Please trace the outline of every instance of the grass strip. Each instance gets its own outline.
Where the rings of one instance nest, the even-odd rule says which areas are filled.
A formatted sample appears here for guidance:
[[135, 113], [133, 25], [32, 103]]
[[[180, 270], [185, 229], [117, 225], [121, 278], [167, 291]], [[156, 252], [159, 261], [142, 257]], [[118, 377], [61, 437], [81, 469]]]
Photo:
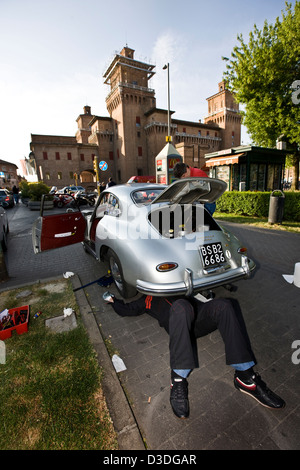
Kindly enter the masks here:
[[292, 232], [296, 233], [300, 233], [300, 223], [291, 221], [284, 221], [280, 224], [272, 224], [268, 223], [268, 218], [257, 217], [251, 216], [245, 216], [237, 214], [221, 212], [216, 211], [214, 214], [214, 219], [221, 221], [225, 221], [233, 223], [250, 225], [261, 228], [269, 229], [273, 229]]

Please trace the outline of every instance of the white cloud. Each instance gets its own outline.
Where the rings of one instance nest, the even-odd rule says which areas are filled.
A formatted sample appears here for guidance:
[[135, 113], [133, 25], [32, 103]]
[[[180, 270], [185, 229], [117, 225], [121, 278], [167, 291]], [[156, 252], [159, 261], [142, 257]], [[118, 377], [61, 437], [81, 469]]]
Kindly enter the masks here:
[[176, 34], [170, 30], [161, 34], [157, 39], [153, 48], [152, 56], [155, 57], [156, 73], [152, 80], [151, 86], [155, 89], [158, 107], [166, 109], [167, 107], [167, 70], [163, 70], [163, 66], [169, 63], [171, 107], [174, 111], [174, 95], [172, 95], [172, 90], [181, 86], [184, 78], [184, 57], [187, 49], [186, 46], [186, 40], [184, 36], [180, 34]]

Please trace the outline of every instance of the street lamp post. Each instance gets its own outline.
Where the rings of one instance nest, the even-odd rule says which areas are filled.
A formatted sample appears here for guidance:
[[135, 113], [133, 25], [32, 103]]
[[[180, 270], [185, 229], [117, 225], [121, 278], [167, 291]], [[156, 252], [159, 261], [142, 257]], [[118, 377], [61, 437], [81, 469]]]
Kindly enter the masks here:
[[164, 64], [163, 70], [165, 70], [167, 69], [168, 90], [168, 134], [167, 139], [166, 137], [167, 142], [171, 142], [172, 139], [170, 133], [170, 88], [169, 71], [169, 64], [168, 62], [165, 66]]

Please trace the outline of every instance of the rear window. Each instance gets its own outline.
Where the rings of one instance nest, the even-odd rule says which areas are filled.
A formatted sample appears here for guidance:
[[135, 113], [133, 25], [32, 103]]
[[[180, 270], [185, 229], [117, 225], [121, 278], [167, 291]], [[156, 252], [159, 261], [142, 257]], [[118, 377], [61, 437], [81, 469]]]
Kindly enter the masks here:
[[133, 199], [136, 204], [149, 204], [161, 193], [163, 189], [143, 188], [142, 190], [133, 191], [132, 196]]
[[0, 190], [0, 195], [2, 196], [6, 196], [7, 195], [6, 191], [2, 190]]

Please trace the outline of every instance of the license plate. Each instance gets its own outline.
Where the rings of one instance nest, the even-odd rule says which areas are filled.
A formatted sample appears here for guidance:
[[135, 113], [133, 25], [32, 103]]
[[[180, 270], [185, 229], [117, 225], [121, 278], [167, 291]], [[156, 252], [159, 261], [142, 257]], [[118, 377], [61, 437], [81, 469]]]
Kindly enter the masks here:
[[200, 247], [200, 250], [202, 257], [204, 267], [209, 267], [221, 264], [226, 262], [221, 243], [213, 243], [209, 244], [206, 244]]

